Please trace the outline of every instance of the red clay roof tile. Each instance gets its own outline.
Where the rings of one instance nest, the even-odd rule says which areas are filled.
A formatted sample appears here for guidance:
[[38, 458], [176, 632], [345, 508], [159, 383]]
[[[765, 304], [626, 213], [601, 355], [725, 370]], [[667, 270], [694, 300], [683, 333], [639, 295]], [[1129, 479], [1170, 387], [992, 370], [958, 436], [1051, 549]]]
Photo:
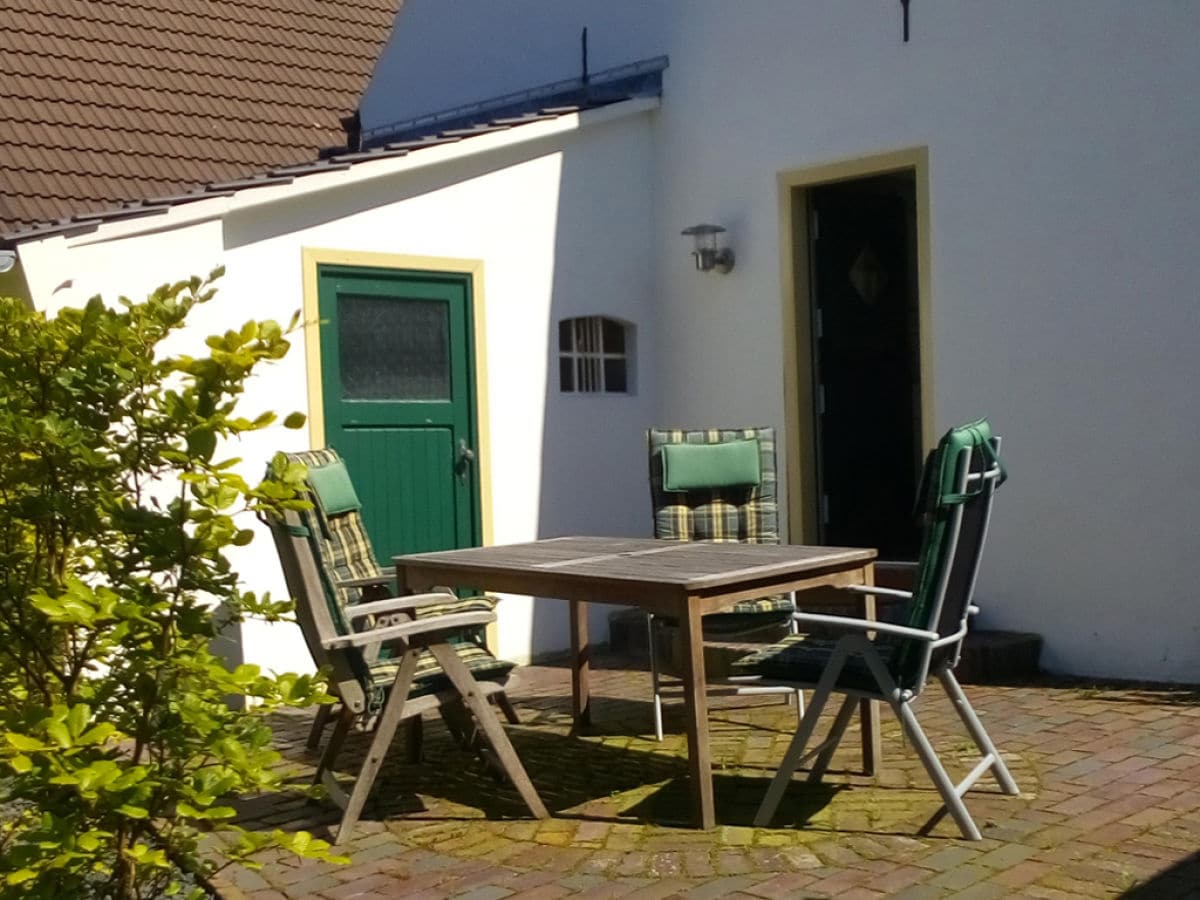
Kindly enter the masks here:
[[314, 161], [321, 148], [345, 143], [340, 118], [354, 111], [402, 0], [114, 0], [4, 0], [6, 51], [0, 55], [0, 233], [130, 201], [176, 193], [207, 183], [238, 179], [267, 167]]

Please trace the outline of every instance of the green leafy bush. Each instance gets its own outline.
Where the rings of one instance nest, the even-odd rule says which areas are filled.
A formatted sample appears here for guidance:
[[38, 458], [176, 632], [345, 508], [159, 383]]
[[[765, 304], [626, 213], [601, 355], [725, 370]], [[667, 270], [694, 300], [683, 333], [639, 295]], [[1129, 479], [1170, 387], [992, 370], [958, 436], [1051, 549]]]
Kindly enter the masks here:
[[[278, 788], [281, 776], [263, 713], [328, 700], [314, 676], [268, 676], [252, 665], [227, 666], [209, 646], [220, 629], [249, 615], [281, 620], [291, 606], [242, 590], [224, 552], [250, 542], [254, 534], [236, 521], [240, 514], [298, 505], [296, 473], [276, 460], [277, 478], [253, 487], [234, 471], [239, 460], [215, 458], [226, 440], [276, 422], [269, 411], [249, 420], [236, 414], [236, 403], [255, 367], [284, 357], [296, 318], [286, 330], [274, 321], [253, 322], [208, 340], [205, 356], [168, 355], [161, 343], [183, 327], [189, 311], [213, 297], [212, 276], [159, 288], [144, 301], [108, 307], [97, 298], [49, 319], [13, 299], [0, 300], [0, 697], [0, 868], [0, 891], [32, 896], [130, 898], [199, 893], [212, 866], [197, 849], [202, 834], [215, 832], [227, 860], [240, 859], [266, 845], [281, 845], [303, 855], [328, 858], [328, 845], [305, 834], [247, 834], [234, 825], [230, 797]], [[244, 709], [232, 709], [226, 700], [235, 694], [254, 698]], [[300, 428], [304, 416], [292, 413], [283, 424]]]

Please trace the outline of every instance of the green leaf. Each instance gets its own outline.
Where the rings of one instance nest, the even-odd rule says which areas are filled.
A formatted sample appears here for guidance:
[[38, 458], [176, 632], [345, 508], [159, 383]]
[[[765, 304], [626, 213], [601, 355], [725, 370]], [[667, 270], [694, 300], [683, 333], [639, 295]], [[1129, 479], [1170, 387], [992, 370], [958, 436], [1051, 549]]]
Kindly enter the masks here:
[[189, 432], [187, 439], [188, 452], [205, 461], [210, 460], [215, 452], [216, 446], [216, 436], [210, 427], [201, 427]]
[[22, 868], [6, 874], [6, 882], [10, 885], [15, 885], [24, 883], [38, 877], [38, 873], [34, 870], [29, 868]]
[[11, 768], [19, 774], [24, 774], [32, 770], [33, 767], [32, 762], [27, 756], [21, 755], [11, 757], [7, 760]]
[[101, 846], [102, 838], [107, 837], [106, 833], [97, 831], [91, 831], [83, 833], [79, 836], [76, 842], [77, 846], [81, 849], [90, 852], [97, 850]]
[[71, 708], [66, 721], [71, 737], [75, 740], [84, 731], [90, 719], [91, 712], [89, 707], [85, 704], [77, 704]]
[[107, 722], [101, 722], [81, 734], [77, 735], [76, 743], [81, 746], [102, 744], [117, 731], [116, 726]]
[[283, 422], [284, 427], [290, 429], [299, 429], [306, 423], [306, 415], [299, 412], [292, 412], [286, 416]]
[[51, 720], [46, 723], [46, 729], [47, 735], [59, 745], [59, 747], [65, 749], [71, 747], [73, 742], [65, 722], [58, 720]]
[[23, 734], [12, 732], [6, 732], [5, 738], [12, 747], [19, 751], [34, 752], [46, 749], [46, 745], [42, 742]]

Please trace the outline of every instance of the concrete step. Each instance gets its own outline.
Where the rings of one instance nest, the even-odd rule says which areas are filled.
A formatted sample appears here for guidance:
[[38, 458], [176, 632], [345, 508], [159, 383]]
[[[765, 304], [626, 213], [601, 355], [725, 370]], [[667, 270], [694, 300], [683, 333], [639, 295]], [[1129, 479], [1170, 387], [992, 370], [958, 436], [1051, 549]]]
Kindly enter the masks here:
[[[961, 659], [954, 673], [961, 682], [979, 684], [1013, 682], [1030, 679], [1038, 674], [1042, 639], [1038, 634], [992, 630], [975, 630], [968, 633]], [[644, 612], [634, 609], [621, 609], [609, 616], [610, 646], [613, 651], [637, 658], [647, 655], [647, 635]], [[707, 670], [711, 677], [719, 677], [728, 670], [729, 663], [744, 651], [744, 647], [730, 644], [707, 647], [705, 657]], [[675, 629], [662, 628], [659, 649], [660, 656], [668, 666], [677, 654]], [[783, 638], [787, 630], [781, 628], [739, 638], [739, 644], [746, 640], [767, 643]], [[805, 602], [805, 609], [812, 612], [847, 613], [844, 604], [821, 605]], [[895, 615], [895, 610], [880, 610], [881, 618], [890, 619]]]

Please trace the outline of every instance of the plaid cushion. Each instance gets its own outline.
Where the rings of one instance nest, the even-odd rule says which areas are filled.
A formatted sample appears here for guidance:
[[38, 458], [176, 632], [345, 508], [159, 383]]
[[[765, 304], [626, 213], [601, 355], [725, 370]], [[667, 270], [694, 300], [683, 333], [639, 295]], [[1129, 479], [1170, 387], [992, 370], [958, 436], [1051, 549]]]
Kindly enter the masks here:
[[[457, 653], [476, 680], [503, 681], [515, 666], [513, 662], [496, 658], [484, 648], [472, 642], [466, 641], [454, 645]], [[416, 673], [408, 696], [417, 697], [450, 687], [450, 681], [428, 650], [419, 654]], [[399, 661], [395, 659], [378, 661], [370, 667], [370, 709], [380, 709], [399, 669]]]
[[[759, 676], [765, 679], [807, 685], [817, 684], [836, 646], [836, 641], [811, 637], [806, 635], [790, 635], [783, 640], [737, 660], [732, 665], [732, 674], [739, 676]], [[861, 656], [852, 653], [848, 658], [836, 683], [836, 687], [872, 691], [879, 691], [878, 684]], [[886, 665], [890, 663], [895, 647], [879, 641], [876, 646]]]
[[[317, 554], [326, 590], [326, 601], [338, 633], [346, 634], [354, 630], [343, 612], [347, 607], [371, 598], [371, 591], [343, 585], [347, 580], [386, 577], [378, 564], [360, 512], [356, 507], [332, 514], [324, 509], [317, 494], [310, 492], [313, 508], [300, 514]], [[493, 657], [483, 645], [483, 628], [474, 628], [449, 640], [476, 676], [492, 680], [507, 674], [516, 664]], [[377, 661], [368, 665], [360, 660], [358, 675], [364, 686], [378, 701], [380, 684], [389, 685], [398, 665], [385, 648]], [[418, 619], [453, 613], [495, 610], [496, 597], [476, 596], [420, 608], [415, 612]], [[413, 693], [426, 693], [441, 688], [428, 686], [439, 681], [445, 685], [445, 677], [430, 654], [423, 651], [414, 682]], [[333, 447], [288, 454], [288, 459], [314, 469], [341, 462]], [[360, 620], [359, 631], [374, 624], [374, 619]], [[384, 589], [389, 596], [395, 588], [384, 581]]]
[[[655, 538], [671, 540], [699, 540], [779, 544], [774, 429], [768, 426], [736, 429], [700, 429], [654, 428], [647, 432], [650, 461], [650, 481]], [[755, 439], [759, 446], [761, 479], [759, 484], [683, 491], [665, 491], [663, 484], [662, 449], [669, 444], [716, 444]], [[725, 614], [777, 613], [794, 609], [789, 595], [774, 595], [737, 603], [725, 612], [705, 617], [706, 621]]]
[[[345, 606], [361, 601], [362, 589], [342, 586], [341, 581], [382, 576], [383, 572], [376, 561], [368, 535], [358, 509], [331, 516], [326, 515], [315, 493], [311, 493], [314, 508], [303, 512], [302, 518], [312, 534], [314, 545], [318, 553], [322, 572], [326, 579], [327, 601], [336, 626], [341, 634], [349, 633], [351, 629], [343, 613]], [[337, 463], [341, 457], [331, 448], [317, 450], [288, 454], [288, 460], [301, 463], [311, 469]]]

